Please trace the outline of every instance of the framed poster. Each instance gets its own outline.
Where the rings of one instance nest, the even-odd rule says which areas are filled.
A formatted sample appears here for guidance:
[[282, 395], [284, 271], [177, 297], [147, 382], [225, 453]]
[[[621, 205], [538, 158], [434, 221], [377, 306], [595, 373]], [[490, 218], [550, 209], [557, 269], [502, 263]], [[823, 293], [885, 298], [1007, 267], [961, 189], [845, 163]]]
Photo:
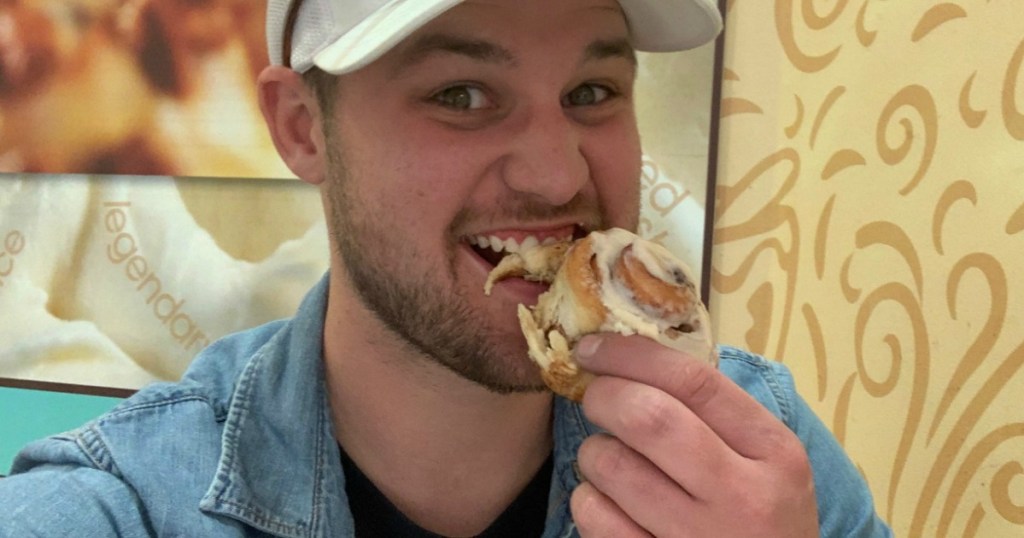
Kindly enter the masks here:
[[0, 4], [0, 171], [9, 173], [84, 174], [123, 174], [173, 176], [276, 178], [292, 176], [275, 154], [262, 123], [255, 97], [255, 77], [268, 62], [263, 37], [265, 2], [261, 0], [212, 0], [199, 2], [174, 0], [17, 0]]
[[[171, 0], [24, 0], [0, 5], [0, 27], [6, 27], [21, 52], [21, 64], [0, 53], [0, 69], [18, 74], [0, 84], [0, 251], [0, 386], [124, 395], [152, 381], [179, 379], [197, 352], [220, 336], [291, 315], [302, 297], [328, 267], [327, 233], [317, 190], [293, 178], [276, 155], [257, 111], [253, 79], [267, 61], [263, 46], [263, 1], [250, 0], [175, 1]], [[640, 54], [636, 104], [645, 156], [641, 179], [643, 204], [640, 234], [672, 249], [700, 274], [709, 262], [709, 198], [714, 193], [714, 134], [716, 130], [716, 44], [683, 53]]]

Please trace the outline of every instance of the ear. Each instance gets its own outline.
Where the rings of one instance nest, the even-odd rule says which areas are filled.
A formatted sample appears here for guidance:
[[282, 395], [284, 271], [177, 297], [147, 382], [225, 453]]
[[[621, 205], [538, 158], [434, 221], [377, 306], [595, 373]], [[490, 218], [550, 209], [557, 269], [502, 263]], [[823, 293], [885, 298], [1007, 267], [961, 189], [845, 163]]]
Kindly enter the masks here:
[[277, 151], [289, 169], [305, 182], [318, 185], [324, 180], [326, 167], [326, 146], [323, 136], [321, 111], [313, 91], [305, 84], [299, 74], [283, 66], [271, 66], [264, 69], [258, 77], [258, 95], [260, 108]]

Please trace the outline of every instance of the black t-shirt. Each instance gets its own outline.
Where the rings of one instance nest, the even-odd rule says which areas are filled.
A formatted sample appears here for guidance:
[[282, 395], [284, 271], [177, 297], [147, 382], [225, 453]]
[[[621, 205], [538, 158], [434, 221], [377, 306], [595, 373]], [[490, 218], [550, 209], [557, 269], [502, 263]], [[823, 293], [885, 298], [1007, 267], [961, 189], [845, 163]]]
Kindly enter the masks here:
[[[342, 461], [346, 482], [345, 487], [354, 521], [357, 538], [405, 537], [414, 538], [440, 538], [440, 535], [422, 529], [401, 513], [363, 473], [342, 449]], [[479, 536], [487, 538], [519, 538], [538, 537], [542, 535], [545, 522], [553, 463], [550, 455], [532, 480], [498, 518]]]

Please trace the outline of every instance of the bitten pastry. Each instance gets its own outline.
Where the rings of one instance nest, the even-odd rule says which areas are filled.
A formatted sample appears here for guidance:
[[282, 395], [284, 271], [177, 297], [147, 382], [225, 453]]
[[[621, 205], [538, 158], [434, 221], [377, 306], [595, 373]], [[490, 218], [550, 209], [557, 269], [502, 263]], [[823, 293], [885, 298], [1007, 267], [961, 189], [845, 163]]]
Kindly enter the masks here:
[[519, 306], [519, 321], [528, 345], [530, 358], [541, 368], [542, 379], [554, 392], [576, 401], [580, 401], [592, 377], [573, 360], [572, 349], [584, 335], [599, 332], [614, 332], [627, 335], [641, 334], [667, 346], [717, 365], [718, 354], [712, 337], [706, 307], [701, 303], [690, 269], [662, 246], [643, 239], [625, 230], [617, 228], [593, 233], [575, 242], [541, 246], [507, 256], [493, 270], [485, 286], [488, 295], [495, 282], [512, 276], [551, 283], [549, 290], [539, 296], [536, 307]]

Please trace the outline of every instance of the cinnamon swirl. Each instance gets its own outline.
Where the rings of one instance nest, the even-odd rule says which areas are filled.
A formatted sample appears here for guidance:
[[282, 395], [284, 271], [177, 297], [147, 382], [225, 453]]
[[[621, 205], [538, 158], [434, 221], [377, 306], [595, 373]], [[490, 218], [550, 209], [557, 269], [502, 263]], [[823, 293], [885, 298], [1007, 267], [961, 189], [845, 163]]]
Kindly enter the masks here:
[[543, 380], [554, 392], [576, 401], [580, 401], [593, 375], [581, 369], [572, 356], [573, 347], [584, 335], [599, 332], [614, 332], [627, 335], [639, 334], [700, 359], [716, 364], [718, 360], [706, 308], [701, 301], [690, 269], [663, 247], [622, 229], [612, 229], [593, 233], [572, 243], [541, 246], [505, 257], [492, 272], [485, 287], [487, 294], [495, 281], [514, 276], [551, 283], [549, 290], [539, 296], [537, 306], [519, 305], [518, 313], [521, 327], [528, 344], [529, 356], [540, 366]]

